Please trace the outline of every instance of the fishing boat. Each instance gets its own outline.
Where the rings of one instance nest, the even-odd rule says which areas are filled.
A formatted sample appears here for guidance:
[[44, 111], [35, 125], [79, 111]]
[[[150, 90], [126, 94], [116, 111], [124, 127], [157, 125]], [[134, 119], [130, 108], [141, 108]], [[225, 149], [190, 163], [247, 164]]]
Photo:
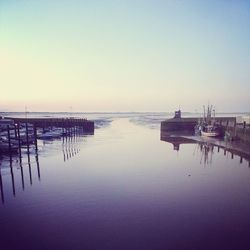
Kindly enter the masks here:
[[[212, 137], [218, 137], [222, 135], [222, 131], [221, 126], [217, 125], [215, 119], [215, 110], [214, 110], [212, 105], [208, 105], [207, 110], [206, 110], [204, 105], [203, 107], [204, 111], [203, 115], [203, 119], [199, 119], [199, 121], [195, 128], [196, 134], [200, 134], [201, 136]], [[214, 111], [214, 116], [212, 119], [212, 111]]]
[[213, 125], [208, 125], [204, 126], [201, 130], [201, 136], [216, 137], [220, 136], [221, 134], [220, 129]]

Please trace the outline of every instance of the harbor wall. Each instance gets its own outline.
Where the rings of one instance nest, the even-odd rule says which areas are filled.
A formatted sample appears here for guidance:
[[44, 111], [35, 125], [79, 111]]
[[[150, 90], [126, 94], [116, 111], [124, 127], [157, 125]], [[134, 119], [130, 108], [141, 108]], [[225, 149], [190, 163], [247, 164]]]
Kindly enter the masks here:
[[[194, 126], [198, 124], [199, 118], [193, 117], [189, 117], [191, 118], [172, 118], [161, 122], [161, 130], [164, 131], [189, 131], [194, 132]], [[228, 127], [232, 127], [236, 126], [236, 117], [217, 117], [212, 119], [218, 124], [219, 124], [225, 128], [225, 129]]]
[[182, 131], [180, 132], [188, 131], [192, 132], [193, 131], [195, 126], [198, 122], [198, 118], [173, 118], [161, 122], [161, 131], [164, 132], [168, 132], [172, 131], [177, 132]]
[[[230, 140], [239, 140], [248, 143], [250, 143], [250, 126], [245, 124], [237, 124], [236, 119], [236, 117], [217, 117], [213, 119], [215, 119], [216, 123], [221, 125], [222, 126], [224, 135]], [[195, 126], [198, 122], [199, 118], [172, 118], [161, 122], [161, 133], [165, 134], [174, 133], [184, 133], [188, 132], [194, 134], [194, 128]]]
[[233, 141], [239, 140], [248, 143], [250, 143], [250, 126], [236, 125], [234, 126], [229, 126], [225, 128], [225, 135], [231, 140], [235, 140]]

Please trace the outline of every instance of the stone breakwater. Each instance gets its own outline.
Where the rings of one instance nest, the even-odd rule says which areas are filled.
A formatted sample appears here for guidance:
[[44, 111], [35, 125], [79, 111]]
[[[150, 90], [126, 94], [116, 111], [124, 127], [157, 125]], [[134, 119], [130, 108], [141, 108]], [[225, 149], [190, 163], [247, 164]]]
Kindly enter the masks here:
[[[215, 118], [214, 118], [216, 123], [220, 125], [222, 127], [223, 133], [227, 138], [227, 139], [235, 141], [241, 141], [246, 143], [250, 143], [250, 126], [245, 124], [238, 124], [236, 121], [236, 117], [217, 117]], [[166, 133], [194, 133], [194, 128], [195, 126], [198, 122], [199, 118], [172, 118], [161, 122], [161, 132]]]

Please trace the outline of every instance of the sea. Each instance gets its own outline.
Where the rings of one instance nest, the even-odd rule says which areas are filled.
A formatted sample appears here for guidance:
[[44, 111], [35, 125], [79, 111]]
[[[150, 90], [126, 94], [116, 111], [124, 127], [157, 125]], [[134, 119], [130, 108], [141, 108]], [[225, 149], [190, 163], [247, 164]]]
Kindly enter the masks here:
[[[226, 151], [218, 147], [200, 143], [180, 141], [176, 144], [162, 139], [160, 131], [160, 122], [174, 115], [170, 112], [84, 113], [0, 113], [0, 116], [19, 117], [80, 117], [95, 121], [95, 134], [78, 134], [72, 137], [38, 141], [38, 153], [31, 146], [29, 154], [24, 150], [21, 160], [18, 156], [0, 155], [0, 250], [19, 249], [42, 249], [81, 249], [85, 250], [105, 249], [144, 250], [170, 249], [211, 250], [250, 249], [250, 164], [248, 159], [241, 155]], [[191, 117], [200, 115], [186, 112], [182, 116]], [[218, 114], [224, 116], [246, 115], [240, 114]]]

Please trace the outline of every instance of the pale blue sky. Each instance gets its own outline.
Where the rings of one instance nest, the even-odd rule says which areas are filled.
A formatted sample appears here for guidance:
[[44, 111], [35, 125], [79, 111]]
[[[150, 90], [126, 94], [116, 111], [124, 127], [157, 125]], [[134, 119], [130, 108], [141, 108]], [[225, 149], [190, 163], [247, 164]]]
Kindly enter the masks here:
[[70, 106], [76, 111], [172, 111], [180, 106], [183, 110], [192, 111], [201, 109], [203, 104], [213, 103], [218, 111], [250, 111], [250, 1], [179, 1], [139, 0], [116, 1], [32, 0], [0, 0], [0, 110], [24, 110], [25, 105], [32, 111], [68, 111]]

